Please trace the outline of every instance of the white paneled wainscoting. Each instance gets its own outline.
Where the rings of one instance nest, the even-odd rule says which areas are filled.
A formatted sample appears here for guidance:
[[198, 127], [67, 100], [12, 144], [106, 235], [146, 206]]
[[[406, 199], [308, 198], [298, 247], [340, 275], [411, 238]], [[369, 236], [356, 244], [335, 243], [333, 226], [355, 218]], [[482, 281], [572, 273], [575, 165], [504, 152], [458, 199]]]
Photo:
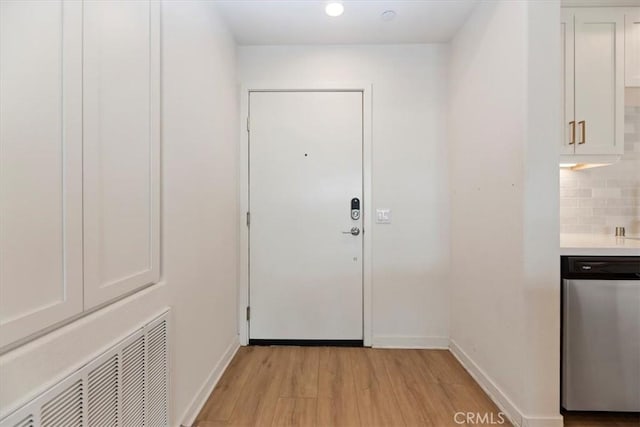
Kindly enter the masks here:
[[76, 427], [91, 426], [167, 426], [169, 422], [169, 354], [168, 349], [169, 309], [162, 314], [135, 331], [103, 353], [83, 365], [73, 373], [57, 383], [43, 391], [37, 396], [12, 412], [0, 421], [0, 427], [25, 427], [32, 426], [53, 427], [72, 426]]

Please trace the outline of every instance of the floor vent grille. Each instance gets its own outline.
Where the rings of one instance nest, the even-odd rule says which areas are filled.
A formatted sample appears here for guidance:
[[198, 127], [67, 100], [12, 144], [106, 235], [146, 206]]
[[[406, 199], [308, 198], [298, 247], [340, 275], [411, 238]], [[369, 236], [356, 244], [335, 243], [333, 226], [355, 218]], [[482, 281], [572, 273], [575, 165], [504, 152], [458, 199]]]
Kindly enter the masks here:
[[18, 427], [33, 427], [35, 426], [34, 421], [32, 416], [28, 416], [28, 417], [20, 421], [15, 425]]
[[0, 421], [0, 427], [143, 427], [157, 427], [168, 426], [169, 363], [168, 350], [168, 329], [169, 311], [136, 331], [107, 351], [88, 363], [68, 377], [46, 390], [37, 397], [11, 413]]

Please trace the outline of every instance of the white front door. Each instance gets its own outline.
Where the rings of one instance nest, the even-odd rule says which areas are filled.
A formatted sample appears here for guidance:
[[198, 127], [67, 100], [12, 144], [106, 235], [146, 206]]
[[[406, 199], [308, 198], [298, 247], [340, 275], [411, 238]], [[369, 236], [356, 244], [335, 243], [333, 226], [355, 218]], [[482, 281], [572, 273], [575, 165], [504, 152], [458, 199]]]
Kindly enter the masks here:
[[[250, 340], [363, 340], [363, 263], [362, 202], [363, 93], [358, 91], [326, 92], [305, 92], [284, 91], [280, 92], [251, 92], [249, 99], [250, 126], [249, 141], [249, 197], [250, 223], [249, 234]], [[352, 216], [352, 204], [357, 204], [355, 198], [359, 203], [360, 211]]]

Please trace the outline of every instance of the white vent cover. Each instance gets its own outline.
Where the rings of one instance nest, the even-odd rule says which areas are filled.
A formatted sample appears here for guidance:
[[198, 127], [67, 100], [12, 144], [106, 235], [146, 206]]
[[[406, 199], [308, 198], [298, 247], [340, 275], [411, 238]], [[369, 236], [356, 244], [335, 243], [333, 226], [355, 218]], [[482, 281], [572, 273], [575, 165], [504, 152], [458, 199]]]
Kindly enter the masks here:
[[44, 427], [73, 426], [82, 427], [83, 415], [83, 387], [81, 379], [77, 379], [74, 383], [59, 394], [42, 405], [40, 414], [41, 420], [41, 425]]
[[164, 321], [151, 326], [146, 336], [147, 340], [147, 371], [147, 398], [146, 425], [153, 426], [161, 426], [166, 425], [166, 421], [168, 417], [167, 404], [168, 385], [167, 378], [168, 365], [167, 348], [167, 331], [166, 322]]
[[118, 425], [118, 415], [119, 389], [118, 384], [120, 379], [118, 354], [114, 354], [88, 373], [87, 407], [89, 426], [99, 426], [110, 427]]
[[144, 403], [146, 390], [145, 386], [146, 382], [145, 375], [145, 336], [141, 336], [124, 348], [122, 355], [122, 374], [121, 379], [123, 400], [121, 405], [123, 426], [143, 426], [145, 418]]
[[159, 427], [168, 426], [169, 361], [168, 356], [168, 324], [169, 312], [165, 313], [149, 323], [71, 375], [41, 394], [0, 421], [0, 427]]

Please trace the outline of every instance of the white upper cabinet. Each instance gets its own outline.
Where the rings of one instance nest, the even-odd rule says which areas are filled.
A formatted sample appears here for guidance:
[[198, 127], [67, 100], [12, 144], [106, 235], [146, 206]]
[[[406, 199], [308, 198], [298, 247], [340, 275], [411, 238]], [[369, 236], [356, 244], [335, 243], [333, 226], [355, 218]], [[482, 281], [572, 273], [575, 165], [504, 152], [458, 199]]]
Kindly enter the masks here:
[[574, 17], [573, 12], [563, 9], [561, 19], [561, 62], [562, 68], [561, 72], [562, 86], [564, 89], [562, 93], [562, 134], [562, 141], [561, 154], [574, 154], [575, 135], [574, 82], [574, 57], [573, 53], [574, 47]]
[[563, 10], [564, 17], [562, 26], [566, 34], [570, 32], [569, 26], [573, 25], [573, 35], [565, 34], [564, 55], [565, 73], [564, 80], [565, 118], [562, 154], [589, 155], [619, 155], [623, 154], [624, 138], [624, 9], [616, 8], [577, 8]]
[[83, 307], [82, 272], [82, 3], [50, 0], [35, 1], [2, 1], [0, 6], [0, 348], [81, 312]]
[[614, 9], [578, 9], [575, 13], [575, 118], [577, 127], [576, 136], [576, 154], [622, 154], [624, 142], [624, 16]]
[[126, 295], [159, 279], [160, 275], [160, 6], [158, 1], [130, 0], [122, 1], [0, 0], [0, 348], [10, 345], [92, 308]]
[[84, 3], [84, 258], [85, 308], [96, 306], [159, 280], [160, 243], [160, 177], [159, 172], [160, 138], [160, 10], [158, 1], [92, 1]]
[[627, 9], [625, 13], [625, 83], [627, 87], [640, 87], [640, 7]]

